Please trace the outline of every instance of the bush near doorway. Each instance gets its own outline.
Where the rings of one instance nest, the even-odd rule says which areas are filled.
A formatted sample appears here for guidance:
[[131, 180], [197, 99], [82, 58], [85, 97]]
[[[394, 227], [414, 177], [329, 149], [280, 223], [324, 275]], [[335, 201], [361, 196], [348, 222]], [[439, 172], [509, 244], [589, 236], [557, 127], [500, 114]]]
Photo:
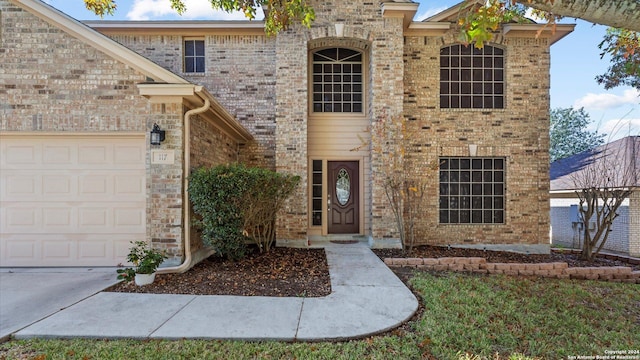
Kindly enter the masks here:
[[300, 180], [299, 176], [279, 173], [260, 168], [249, 168], [241, 164], [219, 165], [212, 168], [200, 168], [191, 173], [189, 185], [189, 197], [196, 216], [195, 225], [202, 230], [203, 240], [206, 244], [213, 247], [221, 257], [232, 259], [240, 259], [246, 254], [246, 241], [255, 242], [261, 252], [270, 250], [275, 240], [275, 221], [277, 213], [296, 188]]

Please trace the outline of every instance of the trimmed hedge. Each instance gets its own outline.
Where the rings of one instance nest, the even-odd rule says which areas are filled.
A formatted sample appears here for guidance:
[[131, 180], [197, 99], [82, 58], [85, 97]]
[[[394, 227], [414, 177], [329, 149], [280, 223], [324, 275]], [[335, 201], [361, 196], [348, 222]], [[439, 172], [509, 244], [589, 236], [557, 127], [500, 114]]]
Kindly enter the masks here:
[[238, 260], [245, 255], [247, 241], [254, 241], [261, 251], [268, 251], [275, 241], [275, 221], [277, 213], [287, 199], [294, 191], [300, 180], [299, 176], [283, 174], [260, 168], [248, 168], [241, 164], [219, 165], [212, 168], [200, 168], [191, 173], [189, 185], [190, 202], [197, 217], [194, 223], [202, 232], [203, 241], [215, 249], [220, 256]]

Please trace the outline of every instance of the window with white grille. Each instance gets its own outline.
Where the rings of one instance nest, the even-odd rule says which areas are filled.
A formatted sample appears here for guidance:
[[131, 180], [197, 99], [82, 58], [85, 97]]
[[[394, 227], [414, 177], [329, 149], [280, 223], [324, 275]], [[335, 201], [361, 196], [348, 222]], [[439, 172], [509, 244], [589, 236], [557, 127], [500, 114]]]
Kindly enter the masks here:
[[343, 48], [329, 48], [314, 52], [312, 56], [312, 110], [316, 113], [363, 113], [363, 54], [359, 51]]
[[505, 79], [504, 68], [504, 50], [495, 46], [485, 45], [481, 50], [471, 45], [452, 45], [441, 48], [440, 53], [440, 108], [456, 108], [499, 109], [504, 108]]

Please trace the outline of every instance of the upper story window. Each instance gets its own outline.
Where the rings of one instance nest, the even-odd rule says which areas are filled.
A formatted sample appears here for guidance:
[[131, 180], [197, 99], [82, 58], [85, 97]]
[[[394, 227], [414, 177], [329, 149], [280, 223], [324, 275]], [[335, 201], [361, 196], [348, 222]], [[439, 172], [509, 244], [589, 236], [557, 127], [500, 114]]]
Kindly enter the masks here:
[[487, 109], [499, 109], [504, 108], [504, 90], [505, 86], [504, 75], [504, 50], [497, 47], [486, 45], [480, 50], [473, 46], [453, 45], [441, 48], [440, 53], [440, 108]]
[[312, 105], [313, 112], [318, 113], [363, 113], [363, 55], [360, 51], [342, 48], [329, 48], [313, 52], [312, 57]]
[[205, 73], [205, 47], [204, 40], [184, 40], [184, 71], [187, 73]]

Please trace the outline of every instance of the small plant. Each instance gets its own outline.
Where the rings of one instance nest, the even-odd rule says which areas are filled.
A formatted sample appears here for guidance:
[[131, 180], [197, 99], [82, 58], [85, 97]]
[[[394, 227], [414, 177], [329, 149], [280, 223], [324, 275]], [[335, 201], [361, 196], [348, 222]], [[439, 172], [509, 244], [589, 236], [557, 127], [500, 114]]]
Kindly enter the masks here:
[[132, 246], [128, 255], [127, 256], [127, 260], [133, 264], [135, 268], [118, 269], [117, 271], [118, 275], [117, 280], [133, 281], [135, 277], [135, 274], [154, 274], [158, 267], [167, 257], [163, 252], [150, 248], [146, 242], [142, 241], [131, 242]]

